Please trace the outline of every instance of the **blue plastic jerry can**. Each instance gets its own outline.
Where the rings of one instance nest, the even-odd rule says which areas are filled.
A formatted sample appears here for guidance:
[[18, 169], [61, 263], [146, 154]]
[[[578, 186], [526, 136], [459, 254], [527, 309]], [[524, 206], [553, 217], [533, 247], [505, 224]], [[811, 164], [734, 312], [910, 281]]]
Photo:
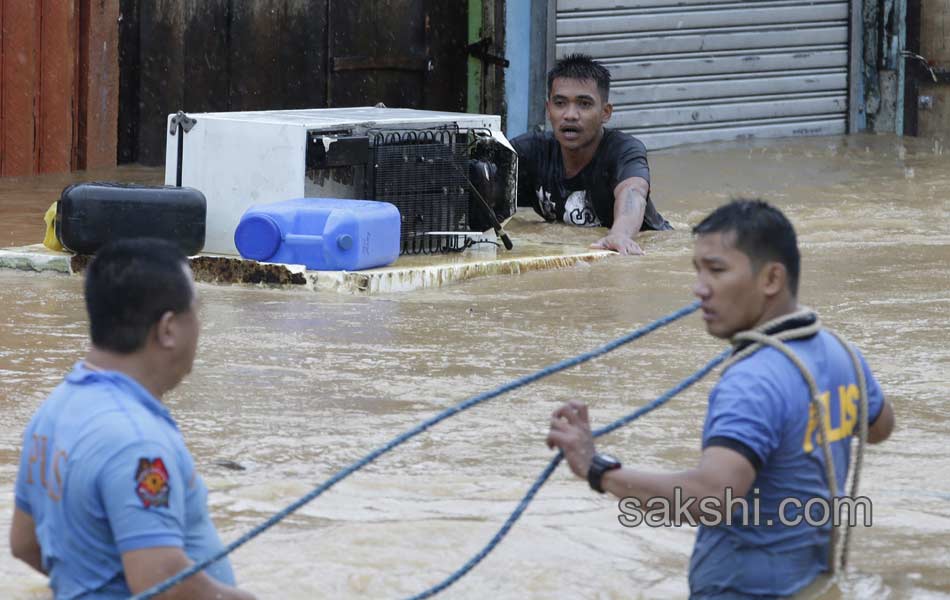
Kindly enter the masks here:
[[235, 231], [234, 238], [235, 244], [242, 257], [264, 262], [305, 265], [310, 270], [360, 270], [388, 265], [398, 259], [400, 248], [400, 215], [396, 206], [386, 202], [325, 198], [300, 198], [273, 203], [251, 206], [243, 215]]

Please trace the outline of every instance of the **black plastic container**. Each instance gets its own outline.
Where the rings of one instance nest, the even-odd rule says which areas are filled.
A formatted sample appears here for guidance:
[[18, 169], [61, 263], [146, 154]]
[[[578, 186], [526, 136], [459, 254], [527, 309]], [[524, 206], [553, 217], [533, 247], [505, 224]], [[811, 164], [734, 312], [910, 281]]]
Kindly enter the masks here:
[[205, 244], [206, 199], [199, 190], [186, 187], [133, 185], [112, 183], [83, 183], [69, 186], [64, 189], [57, 206], [56, 235], [64, 247], [79, 254], [93, 254], [103, 245], [115, 239], [137, 237], [155, 237], [175, 242], [189, 256], [198, 254]]

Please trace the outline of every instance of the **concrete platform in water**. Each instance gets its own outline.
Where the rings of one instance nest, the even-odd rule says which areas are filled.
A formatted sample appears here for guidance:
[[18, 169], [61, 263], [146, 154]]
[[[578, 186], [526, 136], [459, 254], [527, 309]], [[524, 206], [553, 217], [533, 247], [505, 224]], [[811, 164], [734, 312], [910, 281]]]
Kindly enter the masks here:
[[[393, 264], [386, 267], [353, 272], [343, 271], [308, 271], [301, 265], [287, 265], [264, 263], [225, 256], [200, 255], [189, 259], [197, 281], [216, 283], [244, 283], [299, 287], [306, 289], [362, 294], [401, 292], [440, 287], [453, 283], [490, 275], [509, 275], [532, 271], [562, 268], [595, 261], [613, 255], [613, 252], [560, 244], [520, 241], [511, 252], [491, 246], [476, 246], [460, 253], [401, 257]], [[90, 257], [49, 250], [41, 244], [0, 249], [0, 268], [33, 271], [49, 271], [67, 274], [81, 273]]]

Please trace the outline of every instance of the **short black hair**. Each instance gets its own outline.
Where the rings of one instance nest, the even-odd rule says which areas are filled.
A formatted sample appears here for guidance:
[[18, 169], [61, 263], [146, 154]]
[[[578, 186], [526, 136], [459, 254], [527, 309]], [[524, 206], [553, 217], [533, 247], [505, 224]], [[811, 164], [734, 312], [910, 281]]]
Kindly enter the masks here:
[[753, 266], [757, 271], [765, 262], [774, 261], [784, 264], [788, 275], [789, 289], [793, 296], [797, 297], [800, 272], [800, 257], [795, 230], [791, 223], [781, 211], [761, 199], [737, 198], [715, 210], [692, 229], [693, 235], [734, 232], [735, 238], [735, 247], [749, 257]]
[[86, 269], [84, 287], [92, 343], [98, 348], [124, 354], [135, 352], [144, 346], [150, 329], [168, 311], [179, 313], [187, 311], [194, 300], [192, 285], [183, 267], [188, 264], [187, 259], [178, 246], [168, 241], [148, 238], [118, 240], [104, 245], [96, 254]]
[[557, 61], [554, 67], [549, 71], [547, 81], [547, 90], [549, 99], [551, 94], [554, 80], [558, 78], [565, 78], [579, 80], [594, 80], [604, 103], [608, 103], [611, 78], [609, 70], [586, 54], [571, 54]]

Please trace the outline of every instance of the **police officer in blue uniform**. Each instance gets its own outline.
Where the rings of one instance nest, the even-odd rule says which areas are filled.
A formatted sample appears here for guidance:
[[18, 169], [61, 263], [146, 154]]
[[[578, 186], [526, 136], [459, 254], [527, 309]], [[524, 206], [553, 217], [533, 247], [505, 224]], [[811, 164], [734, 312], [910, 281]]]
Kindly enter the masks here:
[[[160, 240], [122, 240], [101, 249], [86, 270], [85, 294], [90, 323], [92, 348], [39, 408], [26, 429], [15, 491], [15, 508], [10, 537], [13, 554], [48, 577], [56, 599], [91, 597], [102, 599], [123, 598], [143, 591], [223, 548], [207, 510], [207, 491], [176, 424], [161, 399], [191, 371], [199, 334], [196, 291], [186, 258], [176, 246]], [[162, 595], [162, 599], [203, 598], [246, 600], [254, 596], [237, 588], [229, 561], [225, 558]]]
[[[829, 568], [830, 502], [825, 460], [817, 435], [821, 429], [827, 432], [838, 495], [843, 495], [850, 455], [850, 442], [856, 431], [859, 391], [858, 377], [848, 351], [833, 335], [816, 327], [814, 332], [785, 343], [813, 376], [829, 420], [824, 428], [811, 402], [811, 391], [800, 369], [782, 351], [766, 346], [727, 367], [711, 393], [702, 438], [702, 454], [696, 467], [676, 473], [650, 473], [622, 466], [619, 460], [597, 452], [591, 437], [587, 407], [573, 401], [554, 411], [547, 443], [562, 450], [573, 472], [596, 490], [623, 498], [620, 505], [647, 508], [667, 505], [674, 516], [679, 502], [699, 528], [689, 570], [690, 598], [777, 598], [797, 593]], [[739, 332], [756, 330], [771, 336], [816, 322], [816, 315], [797, 306], [800, 259], [794, 228], [781, 212], [760, 200], [738, 200], [717, 209], [695, 227], [694, 265], [698, 276], [693, 292], [699, 297], [707, 331], [716, 338], [731, 339]], [[867, 383], [868, 443], [878, 443], [889, 437], [894, 425], [894, 414], [863, 358], [855, 350]], [[733, 498], [745, 500], [745, 507], [758, 507], [757, 514], [732, 514]], [[815, 507], [814, 498], [828, 503], [810, 515], [803, 509]]]

